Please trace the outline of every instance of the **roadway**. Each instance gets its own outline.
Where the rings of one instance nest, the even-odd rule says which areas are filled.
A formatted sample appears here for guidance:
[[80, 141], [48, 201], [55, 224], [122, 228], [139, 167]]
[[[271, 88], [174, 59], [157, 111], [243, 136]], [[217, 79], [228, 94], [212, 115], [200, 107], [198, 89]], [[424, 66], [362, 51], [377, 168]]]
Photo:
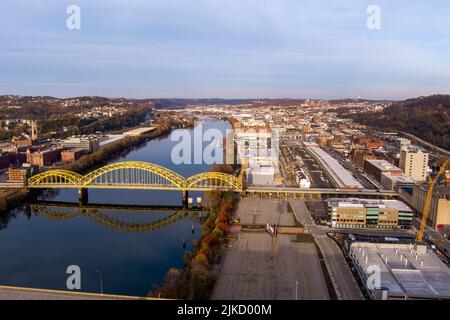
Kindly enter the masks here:
[[249, 193], [286, 193], [309, 194], [315, 194], [336, 196], [337, 195], [360, 196], [377, 196], [398, 197], [398, 193], [388, 190], [378, 190], [356, 189], [333, 189], [311, 188], [307, 189], [287, 187], [275, 187], [271, 186], [267, 187], [263, 186], [257, 187], [248, 187], [243, 191]]
[[360, 300], [364, 298], [358, 285], [340, 249], [334, 241], [327, 236], [325, 227], [316, 225], [313, 220], [308, 210], [304, 201], [300, 200], [289, 200], [293, 209], [295, 217], [303, 224], [308, 232], [315, 238], [316, 242], [320, 249], [324, 258], [329, 272], [339, 299], [346, 300]]

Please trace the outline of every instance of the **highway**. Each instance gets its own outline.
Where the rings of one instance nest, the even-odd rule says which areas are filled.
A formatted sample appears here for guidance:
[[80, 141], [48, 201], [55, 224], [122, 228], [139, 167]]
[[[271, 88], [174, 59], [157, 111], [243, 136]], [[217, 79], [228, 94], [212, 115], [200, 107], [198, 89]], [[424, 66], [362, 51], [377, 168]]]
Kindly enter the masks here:
[[323, 227], [315, 225], [313, 220], [309, 213], [304, 201], [300, 200], [289, 200], [293, 209], [295, 217], [304, 225], [307, 231], [313, 235], [321, 251], [324, 258], [337, 293], [340, 300], [360, 300], [364, 298], [358, 285], [349, 267], [346, 262], [340, 249], [334, 241], [326, 235], [326, 231]]

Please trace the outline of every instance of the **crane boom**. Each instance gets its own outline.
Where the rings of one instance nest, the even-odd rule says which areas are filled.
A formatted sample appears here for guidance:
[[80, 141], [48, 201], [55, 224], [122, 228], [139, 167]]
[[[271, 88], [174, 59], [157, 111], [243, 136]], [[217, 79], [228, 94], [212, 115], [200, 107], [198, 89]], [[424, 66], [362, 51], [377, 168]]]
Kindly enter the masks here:
[[416, 242], [420, 242], [423, 240], [426, 224], [430, 210], [434, 187], [439, 178], [445, 173], [446, 168], [449, 164], [449, 160], [445, 160], [440, 169], [436, 175], [431, 181], [429, 184], [429, 187], [427, 192], [423, 209], [420, 227], [419, 231], [416, 238]]

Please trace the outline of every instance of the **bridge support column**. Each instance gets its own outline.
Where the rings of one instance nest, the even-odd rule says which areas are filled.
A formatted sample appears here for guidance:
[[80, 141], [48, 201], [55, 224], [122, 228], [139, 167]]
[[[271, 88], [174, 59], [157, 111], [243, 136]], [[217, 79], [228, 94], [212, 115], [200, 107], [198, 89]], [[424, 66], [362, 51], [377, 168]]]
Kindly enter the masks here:
[[188, 191], [186, 190], [184, 191], [182, 191], [182, 204], [184, 208], [187, 208], [188, 206]]
[[80, 204], [86, 204], [88, 201], [88, 190], [85, 188], [82, 188], [78, 189], [78, 199]]

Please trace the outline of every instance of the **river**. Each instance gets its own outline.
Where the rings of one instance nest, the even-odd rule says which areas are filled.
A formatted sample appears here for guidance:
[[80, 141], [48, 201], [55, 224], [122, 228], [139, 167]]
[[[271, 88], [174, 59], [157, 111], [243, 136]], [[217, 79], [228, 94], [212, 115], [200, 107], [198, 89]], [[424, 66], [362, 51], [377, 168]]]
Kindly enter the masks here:
[[[79, 266], [81, 271], [81, 291], [90, 292], [100, 292], [102, 288], [104, 293], [144, 296], [157, 284], [162, 283], [165, 274], [170, 267], [183, 268], [183, 255], [193, 247], [193, 241], [200, 238], [200, 226], [198, 220], [185, 218], [177, 219], [163, 228], [138, 232], [131, 230], [124, 230], [124, 225], [147, 224], [170, 216], [174, 212], [152, 212], [144, 211], [103, 209], [100, 213], [100, 217], [106, 217], [108, 221], [122, 221], [126, 223], [111, 227], [97, 221], [98, 215], [81, 214], [77, 208], [64, 208], [44, 207], [42, 212], [49, 212], [54, 214], [39, 214], [27, 212], [25, 204], [1, 217], [3, 222], [0, 226], [0, 285], [7, 285], [62, 290], [67, 290], [66, 280], [70, 276], [66, 272], [68, 266], [73, 265]], [[177, 172], [186, 177], [196, 173], [208, 171], [212, 166], [205, 164], [191, 164], [175, 165], [171, 159], [171, 150], [177, 142], [172, 142], [170, 136], [157, 140], [150, 141], [126, 155], [113, 161], [143, 161], [158, 164]], [[162, 191], [101, 190], [89, 190], [89, 203], [144, 205], [181, 205], [181, 192]], [[55, 192], [46, 192], [38, 200], [77, 203], [77, 190], [62, 190]], [[217, 128], [223, 132], [230, 127], [229, 123], [208, 119], [203, 125], [204, 129]]]

